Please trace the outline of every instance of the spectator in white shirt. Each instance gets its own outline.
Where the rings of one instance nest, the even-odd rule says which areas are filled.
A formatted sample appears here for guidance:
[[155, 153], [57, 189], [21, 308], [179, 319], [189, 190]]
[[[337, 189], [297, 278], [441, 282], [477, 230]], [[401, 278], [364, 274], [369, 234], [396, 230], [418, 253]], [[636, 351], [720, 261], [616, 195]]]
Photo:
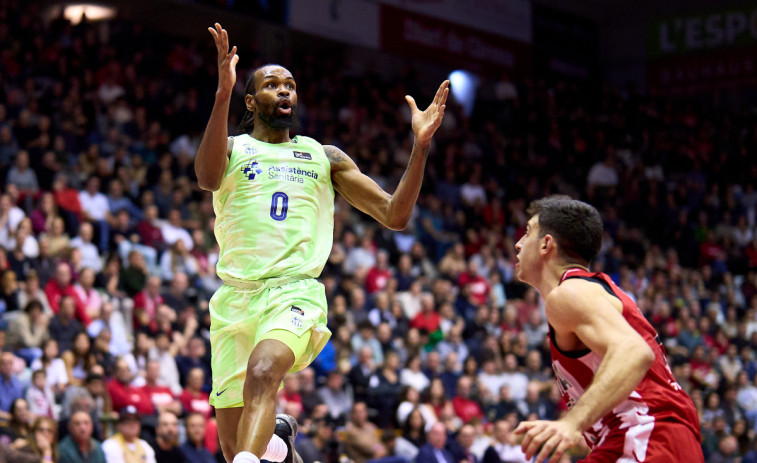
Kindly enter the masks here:
[[43, 356], [34, 360], [31, 365], [32, 371], [44, 369], [47, 375], [47, 383], [56, 394], [61, 393], [65, 390], [69, 383], [68, 373], [64, 362], [60, 357], [58, 342], [54, 339], [50, 338], [43, 344]]
[[514, 400], [522, 400], [526, 398], [526, 395], [528, 383], [528, 377], [524, 374], [518, 371], [517, 359], [514, 354], [510, 353], [505, 356], [505, 366], [503, 375], [505, 384], [509, 386]]
[[587, 186], [592, 190], [596, 187], [614, 187], [618, 185], [619, 179], [615, 164], [614, 154], [611, 152], [607, 154], [602, 162], [598, 162], [593, 165], [590, 170], [587, 177]]
[[526, 455], [522, 451], [521, 447], [517, 444], [515, 436], [512, 431], [511, 424], [506, 420], [502, 419], [497, 421], [494, 426], [494, 442], [485, 452], [481, 463], [499, 463], [503, 462], [514, 463], [527, 463]]
[[93, 226], [88, 222], [81, 222], [79, 229], [79, 235], [70, 241], [70, 247], [79, 249], [82, 255], [82, 266], [93, 269], [97, 274], [102, 268], [102, 260], [98, 248], [93, 244], [94, 232]]
[[4, 194], [0, 196], [0, 245], [7, 249], [14, 249], [10, 245], [19, 224], [26, 215], [20, 208], [14, 205], [10, 195]]
[[93, 176], [87, 181], [86, 190], [79, 192], [79, 199], [85, 219], [91, 221], [97, 228], [99, 235], [98, 247], [102, 253], [108, 249], [108, 242], [110, 227], [110, 222], [112, 218], [107, 197], [100, 191], [100, 182], [99, 178]]
[[165, 243], [171, 246], [178, 240], [182, 240], [186, 246], [187, 251], [191, 251], [193, 248], [193, 241], [189, 233], [181, 224], [181, 212], [177, 209], [172, 209], [169, 213], [169, 220], [161, 226], [161, 232]]

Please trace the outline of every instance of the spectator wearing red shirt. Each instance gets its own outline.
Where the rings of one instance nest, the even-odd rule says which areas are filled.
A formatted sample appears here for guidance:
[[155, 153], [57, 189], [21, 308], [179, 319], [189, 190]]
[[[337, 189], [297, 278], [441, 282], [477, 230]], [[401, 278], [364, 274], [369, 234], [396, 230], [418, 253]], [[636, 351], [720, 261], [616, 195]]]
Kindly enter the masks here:
[[132, 386], [133, 375], [125, 359], [119, 358], [116, 363], [115, 372], [115, 377], [108, 383], [106, 387], [112, 403], [113, 410], [119, 412], [127, 406], [131, 405], [135, 407], [140, 415], [155, 415], [155, 408], [148, 393], [142, 388]]
[[190, 370], [187, 379], [187, 383], [179, 398], [180, 401], [187, 413], [197, 412], [203, 415], [207, 420], [212, 416], [213, 408], [209, 403], [209, 393], [202, 391], [204, 380], [204, 372], [202, 368], [197, 367]]
[[468, 264], [468, 270], [459, 275], [457, 285], [462, 288], [468, 285], [470, 288], [470, 293], [476, 304], [485, 304], [487, 303], [490, 291], [490, 286], [487, 280], [479, 274], [477, 262], [472, 259]]
[[56, 315], [59, 310], [59, 304], [62, 297], [69, 296], [74, 300], [76, 308], [76, 318], [86, 327], [91, 321], [90, 317], [88, 316], [85, 303], [78, 296], [78, 294], [71, 282], [71, 269], [67, 263], [61, 262], [57, 264], [55, 274], [48, 282], [44, 289], [49, 305]]
[[462, 422], [467, 424], [474, 418], [484, 419], [484, 415], [478, 403], [470, 398], [472, 382], [471, 378], [467, 376], [461, 376], [457, 384], [456, 396], [451, 400], [456, 414], [461, 420]]
[[392, 272], [388, 267], [388, 253], [382, 250], [377, 253], [375, 266], [370, 269], [366, 275], [365, 284], [366, 289], [369, 294], [374, 294], [385, 289], [389, 281], [393, 277]]
[[161, 229], [157, 224], [158, 216], [158, 207], [155, 205], [150, 205], [145, 208], [144, 218], [137, 225], [137, 231], [140, 236], [142, 244], [149, 247], [153, 247], [159, 250], [166, 248]]
[[290, 374], [285, 376], [283, 383], [283, 387], [280, 391], [277, 400], [277, 408], [284, 410], [288, 404], [298, 404], [301, 410], [303, 406], [302, 397], [299, 391], [300, 390], [299, 375]]
[[53, 183], [53, 195], [57, 206], [61, 209], [71, 214], [80, 220], [82, 216], [82, 211], [81, 204], [79, 200], [79, 191], [68, 186], [67, 179], [65, 174], [60, 174], [55, 179]]
[[180, 416], [182, 413], [182, 406], [180, 402], [169, 387], [158, 383], [158, 378], [160, 377], [161, 367], [160, 361], [156, 360], [149, 360], [146, 366], [145, 377], [146, 383], [142, 388], [151, 401], [158, 413], [170, 412]]
[[144, 289], [134, 296], [134, 300], [133, 321], [135, 329], [142, 328], [146, 328], [152, 333], [157, 332], [156, 316], [158, 307], [164, 303], [164, 300], [160, 293], [161, 285], [161, 279], [157, 276], [150, 276]]
[[424, 330], [428, 333], [432, 333], [439, 329], [441, 319], [439, 314], [434, 309], [434, 299], [432, 294], [428, 293], [424, 293], [421, 297], [421, 311], [410, 321], [410, 327], [420, 330]]

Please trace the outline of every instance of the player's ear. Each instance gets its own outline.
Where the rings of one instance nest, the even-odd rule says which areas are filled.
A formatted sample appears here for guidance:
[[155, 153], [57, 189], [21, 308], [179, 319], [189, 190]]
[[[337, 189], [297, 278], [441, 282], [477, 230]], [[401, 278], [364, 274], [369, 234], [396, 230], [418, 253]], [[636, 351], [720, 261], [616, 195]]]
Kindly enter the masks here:
[[540, 244], [539, 253], [543, 256], [549, 253], [556, 245], [554, 238], [549, 234], [545, 234], [543, 238], [541, 239]]
[[247, 110], [254, 113], [254, 112], [256, 108], [256, 102], [253, 94], [246, 94], [245, 97], [245, 103]]

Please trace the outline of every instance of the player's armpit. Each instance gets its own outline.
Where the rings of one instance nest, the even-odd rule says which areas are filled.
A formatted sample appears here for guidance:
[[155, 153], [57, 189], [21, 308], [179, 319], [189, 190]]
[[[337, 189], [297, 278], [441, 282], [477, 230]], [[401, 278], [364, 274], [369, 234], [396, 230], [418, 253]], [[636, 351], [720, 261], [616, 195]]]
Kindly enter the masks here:
[[624, 318], [621, 313], [622, 304], [618, 299], [610, 295], [598, 284], [579, 279], [569, 279], [550, 292], [546, 299], [546, 310], [549, 321], [557, 333], [573, 333], [589, 350], [603, 357], [610, 347], [634, 348], [643, 353], [647, 352], [653, 361], [654, 354], [640, 334], [636, 332]]
[[361, 172], [355, 162], [340, 149], [330, 145], [324, 145], [324, 151], [330, 162], [332, 182], [336, 191], [340, 194], [352, 205], [361, 211], [369, 215], [388, 228], [396, 230], [396, 224], [392, 223], [388, 213], [391, 196], [369, 177]]

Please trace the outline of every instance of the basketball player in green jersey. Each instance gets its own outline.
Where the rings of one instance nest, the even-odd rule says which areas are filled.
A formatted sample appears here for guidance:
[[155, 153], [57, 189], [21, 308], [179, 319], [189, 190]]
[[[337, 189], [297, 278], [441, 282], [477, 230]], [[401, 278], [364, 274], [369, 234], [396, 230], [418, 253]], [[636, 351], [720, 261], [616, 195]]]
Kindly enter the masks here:
[[247, 111], [243, 124], [248, 133], [230, 138], [227, 133], [230, 98], [236, 79], [237, 47], [229, 48], [228, 34], [217, 22], [210, 30], [218, 52], [219, 82], [214, 106], [196, 157], [195, 168], [200, 188], [212, 191], [216, 217], [215, 234], [221, 249], [216, 271], [224, 284], [210, 300], [213, 387], [210, 403], [216, 407], [219, 435], [225, 459], [238, 463], [263, 460], [292, 462], [298, 459], [293, 446], [298, 424], [290, 415], [275, 415], [275, 396], [285, 374], [303, 369], [318, 355], [331, 334], [327, 327], [327, 307], [324, 288], [317, 280], [331, 251], [333, 235], [334, 190], [340, 193], [348, 202], [390, 229], [401, 230], [407, 225], [420, 190], [431, 139], [442, 121], [450, 82], [443, 81], [428, 109], [420, 112], [411, 96], [405, 97], [412, 113], [411, 125], [416, 138], [406, 171], [392, 196], [361, 172], [348, 156], [335, 146], [324, 146], [305, 136], [290, 137], [297, 106], [296, 83], [291, 73], [279, 64], [258, 67], [247, 84], [245, 99]]

